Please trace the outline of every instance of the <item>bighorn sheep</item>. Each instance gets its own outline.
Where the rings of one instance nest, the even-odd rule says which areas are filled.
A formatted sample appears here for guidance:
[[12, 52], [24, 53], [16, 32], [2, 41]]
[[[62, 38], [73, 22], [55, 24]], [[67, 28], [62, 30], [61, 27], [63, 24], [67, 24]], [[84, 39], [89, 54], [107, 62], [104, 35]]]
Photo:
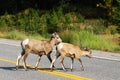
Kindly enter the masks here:
[[45, 56], [46, 54], [50, 62], [52, 62], [52, 60], [50, 56], [50, 54], [52, 51], [54, 46], [62, 41], [58, 34], [57, 33], [53, 33], [50, 40], [42, 40], [40, 41], [32, 39], [26, 39], [21, 42], [22, 51], [20, 55], [18, 55], [16, 65], [16, 69], [18, 69], [20, 60], [23, 56], [23, 66], [25, 70], [27, 70], [26, 63], [26, 59], [30, 52], [31, 52], [38, 55], [39, 57], [38, 61], [37, 61], [35, 69], [36, 68], [37, 69], [39, 63], [42, 55], [44, 54]]
[[52, 61], [52, 62], [50, 67], [52, 72], [53, 68], [53, 65], [56, 60], [60, 55], [61, 57], [61, 58], [60, 62], [62, 67], [64, 71], [66, 71], [65, 67], [63, 63], [63, 61], [65, 57], [66, 55], [66, 57], [70, 57], [72, 61], [71, 62], [71, 72], [73, 70], [73, 66], [74, 58], [75, 58], [81, 63], [82, 67], [81, 67], [83, 71], [84, 69], [82, 62], [80, 58], [82, 56], [86, 56], [90, 58], [91, 56], [91, 51], [86, 49], [85, 50], [81, 50], [78, 46], [72, 44], [66, 43], [61, 42], [61, 43], [58, 44], [56, 48], [57, 50], [56, 54], [53, 60]]

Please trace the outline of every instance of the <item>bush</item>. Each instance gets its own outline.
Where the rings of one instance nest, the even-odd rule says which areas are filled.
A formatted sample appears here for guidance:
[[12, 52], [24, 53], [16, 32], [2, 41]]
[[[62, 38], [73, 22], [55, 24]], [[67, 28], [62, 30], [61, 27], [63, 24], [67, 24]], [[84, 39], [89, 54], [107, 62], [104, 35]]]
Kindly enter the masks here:
[[113, 14], [112, 19], [113, 23], [119, 26], [120, 26], [120, 0], [116, 0], [117, 4], [114, 8], [113, 6], [113, 10], [114, 16]]
[[63, 12], [62, 8], [58, 8], [56, 11], [55, 9], [48, 11], [46, 11], [42, 13], [42, 11], [40, 12], [41, 11], [37, 9], [33, 9], [29, 8], [30, 9], [27, 9], [15, 15], [11, 15], [7, 13], [3, 16], [0, 17], [0, 23], [1, 21], [0, 29], [3, 30], [8, 31], [17, 29], [16, 30], [27, 32], [31, 34], [40, 33], [38, 34], [51, 33], [56, 32], [60, 32], [66, 29], [76, 29], [80, 26], [73, 26], [76, 24], [80, 25], [78, 24], [82, 22], [83, 22], [83, 17], [79, 14], [74, 12], [66, 13]]
[[84, 19], [81, 15], [74, 12], [66, 13], [65, 14], [61, 8], [57, 9], [59, 10], [55, 10], [53, 9], [49, 14], [48, 12], [47, 19], [48, 32], [50, 32], [51, 33], [56, 31], [59, 32], [60, 32], [67, 29], [71, 30], [76, 29], [78, 29], [79, 26], [74, 26], [74, 24], [78, 24], [82, 22], [83, 22]]

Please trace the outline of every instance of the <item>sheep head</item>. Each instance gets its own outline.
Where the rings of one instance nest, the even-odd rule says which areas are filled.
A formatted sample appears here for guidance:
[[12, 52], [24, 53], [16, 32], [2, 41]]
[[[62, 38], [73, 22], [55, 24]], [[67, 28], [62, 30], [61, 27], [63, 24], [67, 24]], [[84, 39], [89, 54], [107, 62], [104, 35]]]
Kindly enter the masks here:
[[86, 51], [86, 55], [84, 56], [91, 58], [92, 56], [92, 51], [88, 48], [84, 48], [84, 51]]
[[51, 37], [51, 39], [54, 39], [55, 40], [55, 44], [60, 44], [58, 43], [62, 42], [62, 40], [56, 32], [54, 32]]

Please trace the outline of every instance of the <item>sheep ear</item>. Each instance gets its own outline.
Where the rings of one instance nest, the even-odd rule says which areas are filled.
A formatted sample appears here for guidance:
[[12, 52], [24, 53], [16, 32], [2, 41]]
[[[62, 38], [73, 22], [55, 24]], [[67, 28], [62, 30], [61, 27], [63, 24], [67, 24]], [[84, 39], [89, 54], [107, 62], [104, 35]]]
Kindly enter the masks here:
[[88, 48], [84, 48], [85, 52], [87, 49]]
[[57, 34], [58, 33], [54, 32], [51, 37], [52, 38], [54, 38]]
[[84, 48], [85, 51], [89, 51], [90, 49], [86, 47], [87, 48]]
[[55, 32], [52, 34], [57, 35], [57, 33]]
[[55, 32], [51, 35], [54, 36], [58, 34]]

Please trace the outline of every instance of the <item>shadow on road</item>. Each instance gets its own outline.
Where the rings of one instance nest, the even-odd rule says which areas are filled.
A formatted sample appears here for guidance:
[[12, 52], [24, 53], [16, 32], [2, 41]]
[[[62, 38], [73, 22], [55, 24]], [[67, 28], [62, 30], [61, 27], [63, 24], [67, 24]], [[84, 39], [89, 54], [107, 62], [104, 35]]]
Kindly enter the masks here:
[[[36, 70], [46, 70], [50, 71], [52, 69], [48, 68], [39, 68]], [[63, 69], [61, 68], [56, 68], [52, 70], [56, 70], [63, 71]], [[71, 68], [66, 68], [67, 71], [71, 70], [69, 69]]]
[[[0, 67], [0, 69], [13, 71], [16, 71], [16, 67]], [[46, 70], [50, 71], [52, 69], [48, 68], [39, 68], [36, 70], [41, 70], [45, 71], [43, 70], [48, 71]], [[18, 70], [23, 70], [24, 72], [24, 70], [23, 66], [19, 66]], [[62, 68], [56, 68], [54, 70], [64, 71], [63, 70]], [[30, 70], [35, 70], [35, 68], [27, 67], [29, 71]], [[71, 68], [66, 68], [67, 71], [71, 70], [69, 69]]]
[[[0, 69], [9, 70], [11, 70], [16, 71], [16, 67], [0, 67]], [[24, 70], [23, 66], [19, 66], [18, 70]], [[34, 68], [27, 67], [29, 71], [30, 70], [33, 70]]]

